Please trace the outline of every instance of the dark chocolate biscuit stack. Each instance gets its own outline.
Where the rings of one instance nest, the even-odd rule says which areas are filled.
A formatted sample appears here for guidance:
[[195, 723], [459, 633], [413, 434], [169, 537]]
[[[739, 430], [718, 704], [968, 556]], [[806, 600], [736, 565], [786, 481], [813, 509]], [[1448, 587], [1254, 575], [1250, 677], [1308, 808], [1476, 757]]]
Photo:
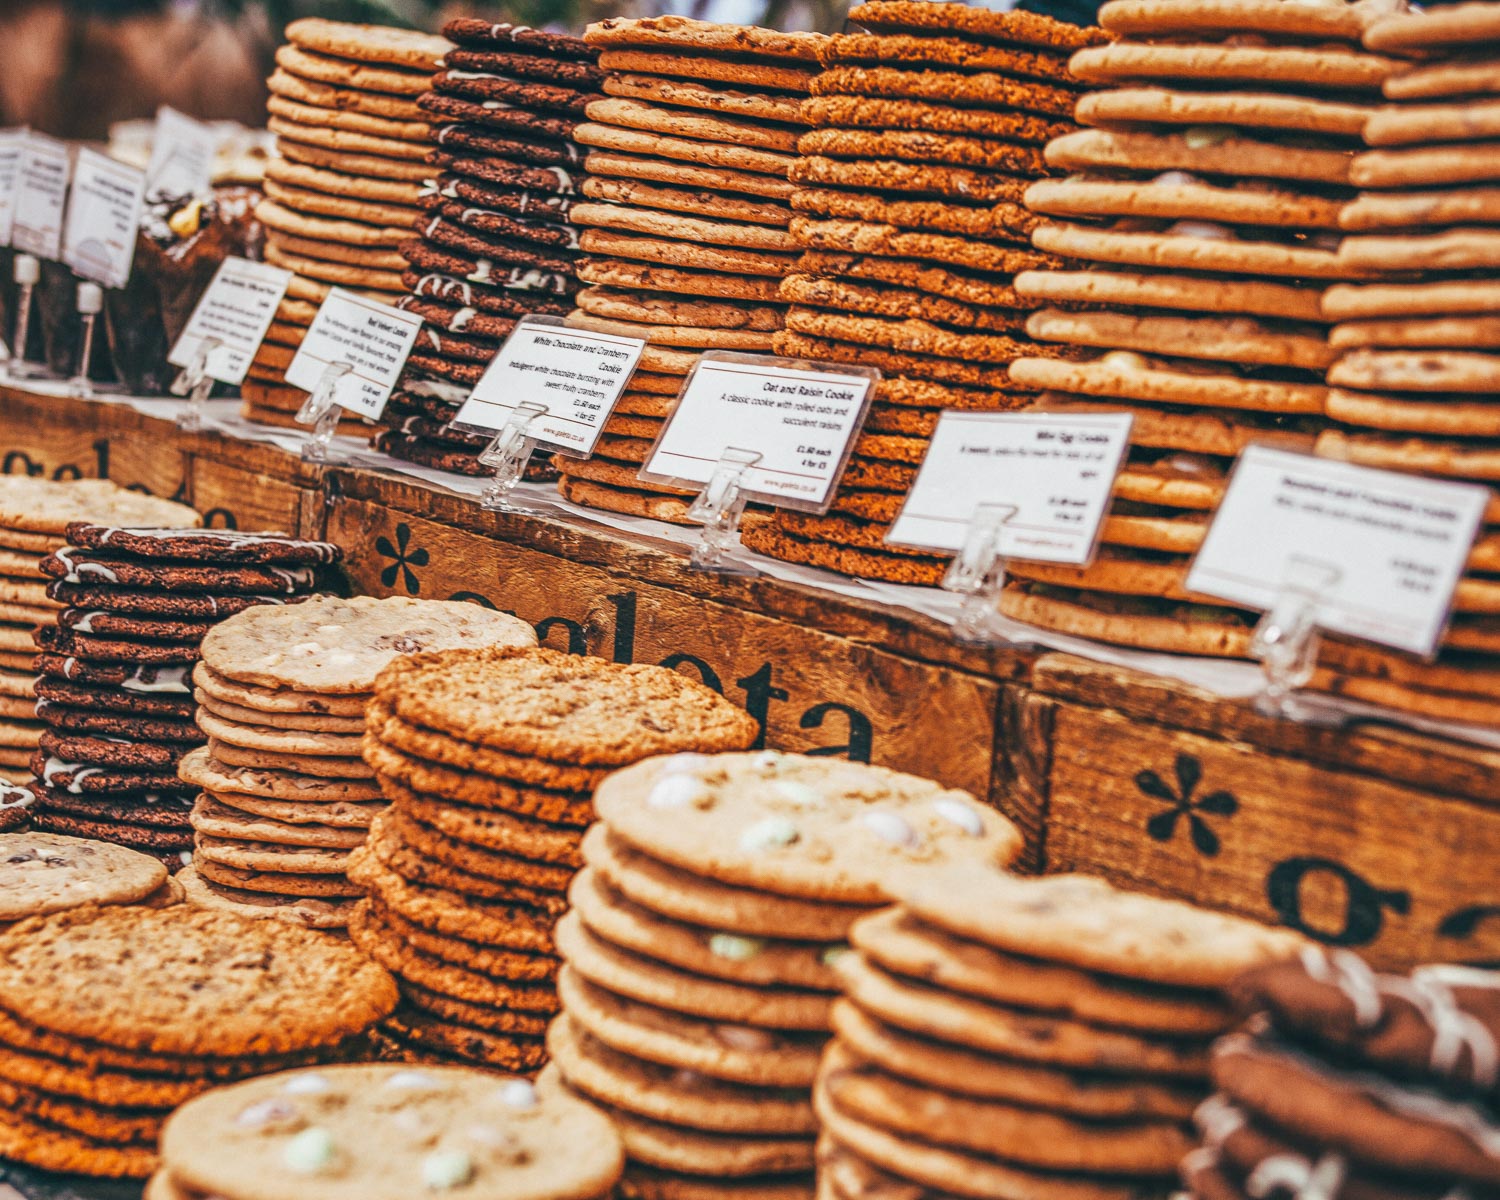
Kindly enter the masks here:
[[1234, 1018], [1219, 989], [1247, 967], [1296, 955], [1300, 936], [1177, 902], [1115, 890], [1102, 881], [1079, 875], [1032, 879], [972, 869], [897, 880], [903, 903], [854, 924], [854, 952], [839, 963], [847, 990], [833, 1011], [834, 1044], [823, 1061], [814, 1098], [824, 1134], [819, 1146], [820, 1197], [848, 1200], [874, 1195], [1076, 1197], [1080, 1200], [1139, 1200], [1166, 1195], [1179, 1162], [1192, 1146], [1190, 1116], [1208, 1091], [1209, 1048]]
[[698, 354], [705, 350], [768, 352], [784, 318], [777, 285], [794, 261], [787, 175], [803, 125], [799, 112], [824, 36], [667, 17], [605, 20], [587, 28], [586, 41], [600, 49], [607, 97], [591, 103], [577, 139], [588, 147], [586, 197], [572, 214], [583, 231], [580, 278], [590, 286], [579, 293], [570, 325], [646, 339], [649, 344], [592, 460], [557, 459], [564, 497], [596, 508], [683, 522], [690, 499], [679, 492], [640, 482], [636, 476]]
[[423, 190], [417, 237], [408, 236], [400, 248], [406, 262], [403, 307], [425, 319], [400, 389], [387, 409], [389, 429], [376, 437], [376, 446], [398, 458], [457, 473], [487, 475], [476, 459], [490, 438], [454, 431], [447, 425], [520, 317], [534, 314], [563, 316], [570, 310], [578, 236], [569, 215], [578, 198], [582, 152], [572, 138], [603, 78], [593, 50], [580, 38], [462, 17], [447, 24], [444, 33], [456, 43], [419, 103], [435, 126], [428, 161], [434, 173]]
[[581, 859], [579, 845], [593, 814], [591, 791], [611, 769], [661, 751], [742, 748], [757, 736], [755, 721], [707, 688], [667, 668], [620, 664], [548, 651], [467, 650], [418, 655], [395, 662], [379, 676], [369, 714], [364, 754], [392, 807], [375, 819], [368, 844], [351, 857], [349, 876], [370, 894], [349, 921], [354, 942], [398, 975], [405, 1004], [384, 1029], [394, 1051], [416, 1057], [457, 1058], [530, 1073], [544, 1064], [546, 1022], [559, 1008], [554, 983], [559, 966], [552, 932]]
[[316, 567], [336, 561], [341, 552], [331, 544], [293, 540], [279, 535], [212, 530], [116, 528], [75, 522], [66, 529], [69, 545], [44, 559], [40, 569], [52, 579], [48, 595], [66, 606], [53, 625], [38, 630], [38, 713], [46, 728], [31, 767], [41, 781], [37, 829], [79, 835], [157, 853], [175, 870], [188, 856], [193, 840], [189, 817], [194, 790], [177, 778], [178, 761], [206, 738], [194, 722], [190, 677], [204, 638], [221, 619], [254, 605], [281, 604], [314, 590]]
[[1041, 149], [1048, 139], [1072, 129], [1071, 112], [1079, 88], [1066, 69], [1069, 51], [1101, 41], [1102, 34], [1033, 14], [993, 12], [958, 4], [880, 0], [853, 8], [849, 20], [863, 29], [831, 37], [820, 56], [826, 69], [814, 82], [802, 113], [813, 130], [802, 138], [792, 172], [792, 234], [804, 253], [780, 290], [791, 306], [774, 348], [784, 355], [882, 370], [869, 421], [828, 516], [780, 513], [745, 530], [745, 544], [770, 556], [896, 582], [934, 584], [942, 580], [946, 559], [888, 547], [883, 540], [919, 465], [939, 413], [944, 408], [995, 411], [1025, 406], [1033, 394], [1010, 381], [1007, 364], [1021, 354], [1053, 352], [1024, 338], [1024, 309], [1011, 284], [1013, 272], [1059, 262], [1027, 242], [1037, 218], [1019, 203], [1027, 183], [1047, 173]]
[[1328, 370], [1327, 414], [1338, 424], [1318, 437], [1318, 453], [1347, 461], [1481, 484], [1492, 493], [1484, 526], [1455, 597], [1454, 614], [1439, 662], [1430, 665], [1372, 652], [1313, 682], [1346, 695], [1461, 721], [1500, 725], [1500, 360], [1500, 114], [1500, 68], [1494, 61], [1500, 5], [1474, 3], [1451, 9], [1392, 16], [1376, 23], [1364, 37], [1369, 49], [1417, 59], [1385, 82], [1389, 104], [1374, 112], [1363, 127], [1367, 150], [1355, 158], [1350, 174], [1362, 193], [1342, 209], [1340, 258], [1354, 269], [1388, 273], [1381, 283], [1336, 285], [1323, 295], [1324, 315], [1334, 322], [1330, 342], [1340, 357]]
[[[255, 213], [266, 229], [266, 260], [296, 273], [242, 389], [246, 418], [289, 427], [307, 394], [284, 383], [283, 374], [331, 286], [352, 289], [391, 304], [404, 292], [401, 274], [406, 264], [397, 251], [418, 215], [417, 194], [424, 178], [431, 117], [416, 105], [448, 44], [443, 39], [409, 30], [303, 18], [288, 25], [269, 84], [268, 127], [276, 136], [280, 157], [269, 165], [265, 199]], [[347, 419], [340, 432], [362, 432], [361, 423]]]
[[1361, 276], [1337, 256], [1339, 209], [1354, 194], [1349, 170], [1360, 131], [1396, 61], [1362, 49], [1359, 37], [1375, 11], [1365, 3], [1288, 4], [1275, 0], [1113, 0], [1101, 9], [1100, 22], [1120, 40], [1075, 54], [1072, 72], [1102, 89], [1080, 99], [1075, 116], [1087, 128], [1049, 143], [1048, 164], [1076, 173], [1029, 188], [1026, 203], [1056, 220], [1035, 230], [1036, 247], [1088, 263], [1088, 269], [1025, 273], [1016, 282], [1022, 294], [1049, 305], [1027, 321], [1032, 337], [1080, 349], [1084, 361], [1025, 359], [1011, 367], [1014, 380], [1045, 392], [1044, 404], [1069, 411], [1132, 411], [1132, 444], [1096, 561], [1088, 569], [1014, 562], [1003, 611], [1044, 627], [1152, 649], [1235, 657], [1247, 656], [1255, 616], [1187, 593], [1184, 580], [1236, 455], [1252, 441], [1308, 451], [1324, 421], [1325, 371], [1334, 357], [1318, 301], [1330, 282]]
[[1251, 969], [1234, 982], [1229, 993], [1249, 1022], [1247, 1030], [1220, 1039], [1212, 1054], [1212, 1076], [1217, 1092], [1196, 1113], [1205, 1144], [1183, 1159], [1182, 1180], [1194, 1200], [1286, 1200], [1315, 1195], [1332, 1200], [1436, 1200], [1440, 1197], [1491, 1196], [1500, 1185], [1500, 1123], [1496, 1119], [1497, 1046], [1500, 1042], [1500, 974], [1463, 967], [1423, 966], [1408, 976], [1378, 975], [1350, 951], [1307, 949], [1298, 960]]

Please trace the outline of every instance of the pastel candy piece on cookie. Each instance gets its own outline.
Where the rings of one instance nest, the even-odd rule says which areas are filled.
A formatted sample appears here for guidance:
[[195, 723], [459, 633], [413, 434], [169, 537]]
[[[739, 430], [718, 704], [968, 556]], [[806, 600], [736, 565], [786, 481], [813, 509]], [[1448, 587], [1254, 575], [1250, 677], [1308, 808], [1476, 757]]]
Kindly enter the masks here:
[[1083, 125], [1153, 124], [1201, 126], [1235, 126], [1267, 130], [1283, 129], [1359, 138], [1374, 108], [1369, 105], [1301, 96], [1286, 96], [1268, 92], [1197, 92], [1139, 86], [1087, 93], [1079, 101], [1074, 116]]

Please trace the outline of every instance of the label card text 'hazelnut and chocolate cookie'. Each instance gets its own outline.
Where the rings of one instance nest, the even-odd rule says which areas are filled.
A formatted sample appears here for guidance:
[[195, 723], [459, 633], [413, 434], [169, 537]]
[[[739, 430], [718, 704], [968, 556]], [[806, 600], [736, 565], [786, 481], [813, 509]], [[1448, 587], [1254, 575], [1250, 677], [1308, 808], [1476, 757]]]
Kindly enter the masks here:
[[63, 233], [62, 259], [76, 274], [108, 288], [122, 288], [129, 280], [144, 201], [145, 177], [142, 171], [84, 146], [78, 152]]
[[351, 291], [332, 287], [284, 375], [285, 382], [308, 392], [316, 390], [329, 366], [346, 365], [349, 369], [336, 382], [333, 400], [344, 409], [371, 419], [377, 418], [383, 410], [423, 325], [421, 316], [363, 298]]
[[686, 488], [701, 487], [710, 481], [726, 452], [734, 449], [757, 457], [745, 470], [740, 492], [747, 498], [779, 507], [817, 513], [827, 511], [865, 418], [878, 370], [852, 367], [831, 371], [811, 369], [800, 360], [718, 351], [703, 354], [687, 378], [673, 410], [638, 476], [643, 481]]
[[1240, 456], [1220, 507], [1187, 577], [1187, 589], [1255, 609], [1269, 610], [1298, 574], [1316, 577], [1317, 624], [1324, 629], [1429, 657], [1434, 655], [1489, 497], [1487, 488], [1344, 463], [1253, 445]]
[[548, 410], [533, 421], [528, 432], [538, 446], [576, 457], [591, 457], [604, 425], [612, 413], [645, 348], [646, 340], [567, 327], [559, 318], [532, 315], [519, 321], [451, 423], [455, 426], [490, 434], [501, 431], [522, 402], [535, 402]]
[[244, 381], [248, 367], [260, 347], [293, 276], [293, 272], [272, 265], [229, 256], [220, 264], [209, 287], [205, 290], [167, 360], [174, 366], [190, 367], [207, 339], [216, 339], [218, 343], [205, 357], [203, 374], [220, 382], [237, 385]]
[[11, 241], [16, 251], [55, 261], [60, 255], [64, 213], [70, 176], [70, 159], [67, 146], [61, 141], [32, 132], [24, 134], [20, 161], [17, 170]]
[[942, 413], [917, 478], [886, 539], [889, 543], [951, 553], [963, 549], [977, 510], [983, 505], [1007, 505], [1017, 510], [1001, 526], [998, 550], [1001, 557], [1084, 565], [1091, 560], [1118, 470], [1128, 447], [1132, 416], [1128, 413], [1072, 414], [1043, 412], [982, 413], [950, 411]]

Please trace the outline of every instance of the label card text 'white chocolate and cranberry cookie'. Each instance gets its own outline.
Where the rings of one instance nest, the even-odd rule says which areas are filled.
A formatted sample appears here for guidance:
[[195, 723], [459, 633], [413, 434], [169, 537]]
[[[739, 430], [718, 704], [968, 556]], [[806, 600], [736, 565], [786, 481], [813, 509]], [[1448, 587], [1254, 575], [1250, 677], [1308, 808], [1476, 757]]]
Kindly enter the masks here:
[[237, 385], [244, 381], [250, 363], [259, 349], [294, 273], [275, 266], [232, 256], [223, 261], [195, 307], [189, 321], [171, 351], [168, 361], [179, 368], [191, 366], [208, 338], [218, 342], [205, 357], [204, 374], [220, 382]]
[[710, 481], [727, 450], [758, 456], [743, 474], [742, 495], [783, 508], [826, 513], [865, 417], [878, 372], [867, 368], [811, 369], [800, 360], [716, 351], [702, 355], [686, 380], [675, 407], [638, 476], [644, 481], [686, 488], [701, 487]]
[[949, 410], [941, 415], [917, 478], [886, 540], [893, 544], [951, 553], [963, 549], [977, 510], [984, 505], [1005, 505], [1016, 509], [1001, 526], [998, 550], [1001, 557], [1083, 565], [1091, 560], [1118, 470], [1129, 445], [1130, 413], [1069, 414], [1044, 412], [980, 413]]
[[145, 177], [142, 171], [84, 146], [78, 152], [63, 235], [63, 261], [78, 275], [111, 289], [123, 287], [129, 279], [144, 202]]
[[24, 135], [16, 177], [14, 207], [12, 215], [11, 243], [16, 251], [55, 261], [60, 255], [63, 224], [70, 174], [70, 159], [67, 146], [62, 141], [31, 132]]
[[1490, 496], [1486, 488], [1350, 464], [1254, 445], [1241, 454], [1218, 511], [1185, 581], [1189, 590], [1259, 610], [1268, 610], [1299, 575], [1316, 579], [1317, 623], [1324, 629], [1424, 656], [1435, 654], [1461, 576]]
[[520, 320], [455, 417], [453, 425], [486, 433], [500, 432], [521, 403], [534, 402], [548, 410], [533, 421], [528, 432], [538, 446], [576, 457], [591, 457], [604, 425], [612, 413], [645, 348], [646, 340], [566, 327], [558, 318], [531, 316]]
[[332, 288], [283, 376], [288, 384], [309, 392], [315, 391], [328, 367], [342, 364], [350, 368], [335, 385], [334, 402], [359, 416], [375, 419], [383, 410], [423, 324], [420, 316], [367, 299], [341, 288]]

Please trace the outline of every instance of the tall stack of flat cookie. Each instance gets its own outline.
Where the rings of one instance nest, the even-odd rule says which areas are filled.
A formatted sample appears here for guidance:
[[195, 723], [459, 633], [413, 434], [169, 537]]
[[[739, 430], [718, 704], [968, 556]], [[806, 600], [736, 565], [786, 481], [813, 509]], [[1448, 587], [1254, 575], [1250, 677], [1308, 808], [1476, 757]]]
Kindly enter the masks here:
[[601, 75], [595, 52], [579, 38], [467, 17], [448, 22], [443, 32], [455, 43], [419, 104], [435, 126], [428, 160], [435, 173], [423, 192], [420, 237], [404, 241], [406, 299], [401, 304], [427, 321], [408, 364], [404, 385], [388, 409], [392, 428], [378, 437], [376, 446], [399, 458], [458, 473], [483, 475], [477, 456], [490, 439], [451, 430], [447, 425], [519, 318], [531, 314], [564, 316], [577, 289], [574, 262], [579, 240], [568, 213], [576, 201], [582, 153], [572, 137], [589, 101], [598, 98]]
[[397, 656], [432, 650], [500, 646], [519, 650], [537, 644], [532, 627], [512, 616], [465, 603], [393, 598], [317, 596], [292, 607], [251, 609], [221, 623], [203, 640], [201, 660], [194, 670], [196, 720], [209, 742], [178, 765], [183, 782], [202, 789], [190, 813], [195, 861], [183, 880], [193, 904], [328, 928], [344, 927], [361, 889], [345, 875], [351, 851], [364, 843], [370, 823], [383, 806], [374, 774], [361, 757], [364, 715], [380, 672]]
[[788, 175], [803, 125], [798, 106], [814, 73], [822, 36], [667, 17], [605, 20], [588, 27], [584, 38], [601, 52], [607, 97], [590, 104], [576, 138], [589, 149], [583, 201], [575, 206], [572, 219], [582, 228], [581, 290], [570, 325], [645, 338], [649, 344], [592, 460], [557, 459], [564, 497], [594, 507], [683, 523], [690, 500], [680, 493], [638, 481], [637, 474], [690, 368], [703, 350], [769, 351], [784, 318], [777, 285], [794, 262]]
[[[242, 387], [244, 417], [289, 427], [307, 394], [284, 383], [283, 375], [330, 286], [349, 288], [392, 304], [406, 291], [401, 277], [406, 265], [397, 250], [420, 215], [418, 192], [428, 170], [429, 115], [415, 105], [449, 43], [440, 38], [405, 30], [308, 18], [288, 24], [269, 85], [268, 127], [276, 136], [280, 157], [268, 167], [265, 199], [255, 213], [265, 228], [267, 262], [294, 271], [296, 276]], [[344, 433], [362, 428], [358, 422], [344, 421]]]
[[1350, 164], [1360, 131], [1395, 60], [1362, 50], [1359, 38], [1375, 9], [1365, 3], [1290, 4], [1269, 0], [1110, 0], [1099, 20], [1119, 41], [1079, 52], [1069, 64], [1077, 76], [1104, 89], [1081, 98], [1075, 116], [1087, 128], [1048, 144], [1048, 162], [1076, 174], [1029, 188], [1026, 203], [1058, 221], [1035, 230], [1037, 248], [1089, 263], [1089, 269], [1024, 273], [1016, 282], [1024, 296], [1049, 304], [1026, 324], [1033, 338], [1084, 349], [1087, 361], [1023, 359], [1010, 372], [1024, 386], [1045, 390], [1048, 406], [1076, 411], [1129, 410], [1135, 414], [1130, 455], [1118, 481], [1099, 556], [1089, 569], [1016, 562], [1002, 605], [1007, 614], [1050, 628], [1152, 649], [1230, 656], [1247, 656], [1254, 615], [1192, 596], [1183, 587], [1190, 556], [1201, 542], [1234, 457], [1251, 441], [1309, 450], [1322, 423], [1331, 350], [1318, 300], [1328, 283], [1362, 275], [1337, 256], [1339, 207], [1352, 195]]
[[593, 813], [590, 793], [610, 770], [658, 752], [743, 749], [758, 735], [755, 720], [706, 687], [672, 670], [535, 650], [519, 654], [485, 651], [422, 655], [396, 662], [381, 675], [370, 711], [365, 754], [392, 806], [375, 821], [368, 845], [353, 856], [350, 875], [370, 892], [349, 926], [354, 941], [399, 976], [405, 1005], [385, 1028], [397, 1053], [485, 1062], [509, 1070], [533, 1072], [546, 1060], [543, 1033], [558, 1004], [554, 981], [559, 967], [553, 928], [565, 905], [564, 895], [581, 861], [579, 844]]
[[1318, 453], [1343, 460], [1484, 484], [1493, 493], [1484, 529], [1456, 593], [1453, 618], [1439, 662], [1430, 666], [1372, 653], [1312, 682], [1351, 696], [1451, 719], [1493, 724], [1500, 721], [1500, 411], [1500, 282], [1500, 73], [1473, 70], [1500, 37], [1500, 4], [1474, 4], [1437, 12], [1392, 16], [1376, 23], [1364, 37], [1370, 49], [1419, 59], [1385, 81], [1386, 97], [1399, 102], [1374, 111], [1363, 128], [1370, 149], [1355, 158], [1350, 174], [1362, 193], [1342, 209], [1340, 259], [1359, 271], [1386, 272], [1390, 282], [1330, 287], [1322, 302], [1337, 360], [1328, 370], [1327, 414], [1338, 424], [1318, 437]]
[[814, 1101], [823, 1126], [819, 1175], [829, 1200], [849, 1200], [899, 1189], [965, 1197], [1030, 1196], [1130, 1197], [1167, 1194], [1179, 1161], [1192, 1145], [1189, 1118], [1206, 1091], [1211, 1039], [1234, 1021], [1219, 990], [1245, 968], [1293, 956], [1304, 943], [1300, 936], [1174, 902], [1116, 891], [1100, 880], [1074, 875], [1029, 880], [992, 871], [967, 870], [894, 884], [904, 903], [856, 923], [852, 936], [857, 952], [840, 962], [847, 995], [834, 1008], [836, 1039], [822, 1065]]
[[1492, 1106], [1496, 1077], [1495, 1047], [1500, 1040], [1500, 974], [1465, 967], [1423, 966], [1408, 976], [1378, 975], [1352, 952], [1309, 949], [1297, 960], [1250, 970], [1230, 987], [1237, 1008], [1251, 1020], [1247, 1031], [1224, 1037], [1214, 1048], [1212, 1072], [1217, 1092], [1196, 1114], [1205, 1145], [1183, 1160], [1182, 1180], [1194, 1200], [1232, 1200], [1263, 1195], [1412, 1196], [1489, 1195], [1500, 1182], [1500, 1132]]
[[156, 1169], [158, 1136], [171, 1109], [214, 1086], [296, 1066], [366, 1054], [367, 1030], [394, 1007], [397, 992], [389, 975], [348, 946], [303, 929], [175, 907], [114, 906], [80, 909], [21, 922], [0, 938], [0, 1157], [49, 1170], [142, 1179]]
[[887, 900], [890, 879], [906, 869], [939, 876], [966, 864], [1004, 865], [1021, 849], [1021, 835], [1005, 817], [982, 809], [970, 794], [880, 768], [816, 757], [762, 753], [656, 758], [610, 776], [595, 795], [600, 820], [583, 843], [587, 866], [569, 891], [573, 909], [556, 931], [565, 964], [558, 983], [564, 1011], [548, 1032], [554, 1073], [613, 1115], [625, 1140], [629, 1194], [645, 1197], [698, 1196], [810, 1197], [817, 1125], [809, 1094], [840, 983], [833, 964], [844, 953], [851, 923]]
[[813, 131], [802, 137], [792, 172], [793, 235], [804, 252], [780, 292], [792, 306], [774, 347], [782, 354], [839, 364], [877, 366], [882, 372], [863, 439], [827, 516], [781, 513], [745, 529], [745, 545], [774, 557], [832, 568], [848, 574], [906, 583], [938, 583], [947, 560], [885, 546], [884, 541], [942, 408], [994, 411], [1026, 406], [1034, 395], [1010, 381], [1007, 364], [1021, 354], [1054, 351], [1033, 346], [1022, 333], [1026, 313], [1011, 283], [1014, 272], [1059, 262], [1027, 244], [1037, 218], [1019, 203], [1027, 183], [1048, 173], [1041, 149], [1048, 139], [1068, 131], [1078, 86], [1066, 70], [1069, 51], [1102, 41], [1102, 34], [1029, 13], [994, 12], [959, 4], [879, 0], [852, 8], [849, 19], [863, 30], [832, 36], [820, 55], [825, 66], [802, 110]]
[[[41, 782], [41, 804], [34, 822], [39, 829], [96, 838], [156, 853], [177, 870], [192, 845], [191, 793], [176, 775], [179, 761], [206, 738], [194, 722], [190, 676], [205, 637], [221, 619], [244, 608], [281, 604], [314, 590], [317, 567], [337, 560], [338, 547], [265, 534], [219, 530], [122, 528], [78, 523], [67, 526], [69, 545], [43, 560], [42, 570], [54, 580], [47, 594], [66, 605], [55, 625], [38, 630], [38, 714], [47, 727], [32, 765]], [[198, 518], [192, 510], [171, 504], [178, 521]]]

